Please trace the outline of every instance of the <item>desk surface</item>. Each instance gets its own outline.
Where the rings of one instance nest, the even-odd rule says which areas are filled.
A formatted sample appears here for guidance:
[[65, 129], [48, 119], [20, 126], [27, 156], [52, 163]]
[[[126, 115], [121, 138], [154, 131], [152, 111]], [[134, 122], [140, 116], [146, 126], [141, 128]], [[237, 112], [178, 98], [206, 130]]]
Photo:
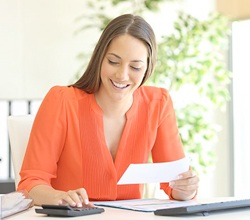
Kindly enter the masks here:
[[[226, 211], [214, 213], [209, 213], [209, 215], [205, 217], [201, 215], [196, 215], [173, 217], [161, 216], [157, 216], [153, 214], [155, 213], [149, 212], [150, 213], [133, 211], [113, 208], [105, 208], [105, 212], [100, 214], [91, 215], [78, 217], [73, 217], [69, 219], [75, 220], [80, 219], [97, 220], [103, 220], [101, 219], [110, 220], [118, 220], [116, 219], [123, 220], [133, 219], [140, 220], [148, 220], [171, 219], [175, 219], [175, 220], [188, 218], [187, 219], [203, 220], [208, 219], [219, 220], [223, 219], [232, 220], [240, 219], [241, 220], [250, 220], [250, 208], [244, 209]], [[29, 220], [29, 219], [36, 220], [42, 220], [44, 215], [35, 213], [34, 207], [30, 209], [6, 218], [6, 220], [24, 220], [22, 219]], [[46, 220], [58, 220], [58, 217], [47, 217]]]

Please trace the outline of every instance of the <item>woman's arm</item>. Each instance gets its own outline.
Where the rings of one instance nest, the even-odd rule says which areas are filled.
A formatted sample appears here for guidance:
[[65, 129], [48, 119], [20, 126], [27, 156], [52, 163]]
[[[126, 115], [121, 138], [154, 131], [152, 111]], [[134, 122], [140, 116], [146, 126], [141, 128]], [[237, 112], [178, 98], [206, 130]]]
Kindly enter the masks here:
[[[171, 98], [169, 94], [166, 90], [162, 90], [163, 92], [163, 97], [161, 103], [161, 107], [159, 117], [159, 125], [157, 130], [157, 134], [154, 147], [153, 147], [152, 152], [153, 162], [167, 162], [177, 160], [185, 157], [184, 149], [183, 148], [177, 125], [177, 122]], [[190, 170], [180, 175], [179, 179], [172, 181], [168, 184], [169, 183], [161, 183], [161, 187], [168, 195], [171, 199], [182, 200], [188, 200], [193, 198], [196, 194], [198, 187], [199, 179], [194, 171]]]
[[84, 205], [88, 205], [89, 203], [88, 196], [86, 190], [83, 188], [72, 190], [66, 192], [58, 190], [53, 189], [51, 186], [45, 185], [37, 185], [30, 190], [29, 194], [34, 201], [34, 204], [37, 205], [47, 204], [56, 205], [69, 205], [73, 207], [78, 206], [76, 207], [81, 207]]

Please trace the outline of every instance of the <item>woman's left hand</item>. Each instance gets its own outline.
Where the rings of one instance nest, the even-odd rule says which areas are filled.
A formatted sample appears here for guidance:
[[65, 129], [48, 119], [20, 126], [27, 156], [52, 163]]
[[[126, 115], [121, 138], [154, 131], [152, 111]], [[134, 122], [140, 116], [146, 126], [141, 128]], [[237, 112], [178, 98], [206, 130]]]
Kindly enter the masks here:
[[177, 179], [170, 182], [169, 185], [172, 189], [172, 195], [173, 199], [178, 200], [189, 200], [193, 198], [196, 194], [198, 189], [199, 179], [199, 178], [194, 171], [190, 169], [190, 170], [186, 172], [179, 175]]

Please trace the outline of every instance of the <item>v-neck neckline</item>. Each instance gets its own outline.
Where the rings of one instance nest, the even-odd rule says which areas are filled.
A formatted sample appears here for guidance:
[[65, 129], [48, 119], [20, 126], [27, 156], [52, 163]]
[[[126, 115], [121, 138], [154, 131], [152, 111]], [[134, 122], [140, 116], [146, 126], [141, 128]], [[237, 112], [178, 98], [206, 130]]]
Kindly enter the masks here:
[[122, 160], [122, 151], [123, 153], [124, 149], [126, 146], [124, 143], [129, 131], [128, 130], [130, 126], [131, 120], [131, 119], [135, 114], [138, 108], [137, 109], [138, 103], [138, 91], [135, 91], [132, 105], [125, 115], [126, 117], [126, 121], [121, 136], [116, 153], [115, 159], [113, 161], [113, 158], [109, 149], [107, 145], [104, 129], [104, 125], [103, 116], [104, 118], [103, 112], [99, 105], [98, 105], [94, 94], [91, 94], [91, 107], [94, 112], [99, 116], [100, 123], [102, 127], [101, 132], [102, 138], [101, 136], [102, 142], [102, 144], [106, 149], [103, 151], [107, 153], [106, 154], [107, 159], [112, 163], [115, 169], [118, 169], [120, 161]]

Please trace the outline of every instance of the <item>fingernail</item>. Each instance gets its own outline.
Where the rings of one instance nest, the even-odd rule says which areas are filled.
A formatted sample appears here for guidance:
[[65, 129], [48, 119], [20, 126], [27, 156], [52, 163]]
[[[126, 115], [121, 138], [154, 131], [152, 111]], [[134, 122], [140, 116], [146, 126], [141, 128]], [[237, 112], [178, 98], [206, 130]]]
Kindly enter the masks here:
[[169, 185], [172, 189], [175, 184], [174, 182], [170, 182]]
[[84, 202], [87, 206], [89, 204], [89, 200], [88, 199], [84, 199]]
[[178, 175], [177, 179], [182, 179], [183, 176], [182, 175]]
[[82, 203], [77, 203], [77, 207], [82, 207]]

